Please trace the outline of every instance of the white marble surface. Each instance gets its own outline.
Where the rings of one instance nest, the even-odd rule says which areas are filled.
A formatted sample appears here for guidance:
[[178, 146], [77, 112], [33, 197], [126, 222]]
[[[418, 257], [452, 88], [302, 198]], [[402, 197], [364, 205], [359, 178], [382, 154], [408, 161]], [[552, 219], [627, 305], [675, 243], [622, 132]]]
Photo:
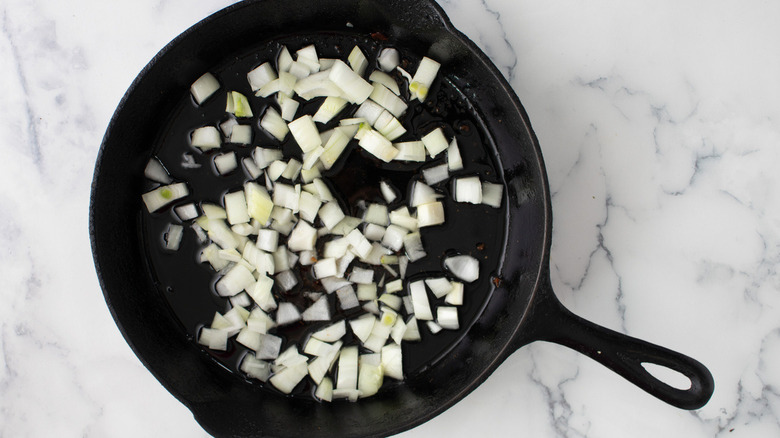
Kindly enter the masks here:
[[[715, 376], [716, 392], [707, 406], [691, 413], [663, 404], [587, 358], [557, 345], [537, 343], [517, 351], [476, 391], [444, 414], [401, 436], [658, 437], [780, 437], [780, 249], [780, 49], [780, 3], [768, 1], [576, 1], [441, 0], [455, 25], [478, 43], [508, 77], [529, 114], [544, 152], [553, 194], [554, 226], [551, 273], [558, 296], [575, 313], [605, 326], [687, 353], [705, 363]], [[170, 39], [202, 18], [232, 2], [225, 0], [70, 0], [3, 0], [0, 39], [0, 272], [0, 437], [189, 437], [206, 436], [187, 410], [162, 388], [129, 350], [108, 313], [94, 273], [88, 238], [87, 215], [92, 169], [102, 136], [117, 103], [136, 74]]]

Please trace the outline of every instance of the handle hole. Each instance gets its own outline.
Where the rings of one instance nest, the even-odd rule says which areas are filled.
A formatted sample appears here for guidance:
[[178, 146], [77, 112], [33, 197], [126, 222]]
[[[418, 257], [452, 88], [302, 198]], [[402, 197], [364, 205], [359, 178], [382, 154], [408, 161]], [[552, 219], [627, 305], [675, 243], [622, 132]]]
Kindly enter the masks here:
[[647, 362], [642, 362], [641, 365], [647, 372], [657, 379], [676, 389], [683, 390], [689, 390], [692, 386], [691, 380], [683, 374], [670, 368], [653, 363]]

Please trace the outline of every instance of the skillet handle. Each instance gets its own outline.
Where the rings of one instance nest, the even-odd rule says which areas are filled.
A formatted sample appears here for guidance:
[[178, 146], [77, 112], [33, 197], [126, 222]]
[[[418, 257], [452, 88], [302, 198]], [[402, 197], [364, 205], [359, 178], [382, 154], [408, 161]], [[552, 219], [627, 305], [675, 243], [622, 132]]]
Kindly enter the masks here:
[[[549, 283], [537, 295], [538, 301], [534, 303], [530, 319], [525, 325], [534, 329], [521, 344], [538, 340], [553, 342], [573, 349], [586, 355], [619, 374], [645, 391], [663, 401], [679, 408], [691, 410], [700, 408], [707, 403], [714, 391], [714, 383], [712, 375], [703, 364], [683, 354], [614, 331], [597, 325], [574, 314], [563, 306], [555, 296]], [[690, 389], [679, 389], [669, 385], [650, 374], [642, 365], [644, 363], [655, 364], [681, 373], [691, 381]]]

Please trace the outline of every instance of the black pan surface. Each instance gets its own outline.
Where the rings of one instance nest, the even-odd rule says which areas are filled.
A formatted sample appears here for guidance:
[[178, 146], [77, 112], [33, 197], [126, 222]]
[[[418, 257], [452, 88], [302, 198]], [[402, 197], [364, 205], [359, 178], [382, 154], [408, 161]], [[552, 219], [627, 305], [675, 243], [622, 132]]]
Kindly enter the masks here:
[[[406, 430], [432, 418], [468, 394], [518, 348], [538, 339], [561, 343], [589, 355], [662, 400], [688, 410], [704, 405], [713, 392], [712, 377], [703, 365], [683, 355], [597, 326], [566, 311], [555, 298], [549, 280], [549, 253], [552, 223], [548, 188], [542, 156], [526, 114], [511, 88], [485, 55], [453, 27], [434, 2], [348, 0], [290, 1], [265, 0], [238, 3], [210, 17], [183, 33], [156, 56], [132, 84], [111, 121], [96, 164], [90, 209], [90, 231], [95, 262], [107, 304], [125, 338], [141, 361], [170, 392], [187, 406], [206, 430], [217, 436], [386, 436]], [[204, 72], [235, 63], [252, 63], [252, 57], [281, 43], [314, 42], [325, 38], [342, 44], [391, 45], [412, 57], [428, 56], [442, 62], [440, 96], [428, 110], [433, 112], [437, 102], [457, 116], [447, 120], [452, 133], [465, 123], [484, 148], [470, 159], [495, 170], [495, 181], [505, 184], [505, 204], [479, 227], [470, 226], [471, 219], [454, 228], [444, 229], [430, 241], [442, 242], [467, 231], [488, 247], [488, 264], [495, 267], [480, 286], [480, 299], [468, 310], [470, 326], [416, 355], [407, 380], [358, 403], [340, 401], [324, 405], [303, 397], [284, 397], [250, 383], [230, 370], [230, 358], [214, 358], [192, 341], [192, 321], [201, 317], [196, 311], [189, 315], [177, 301], [177, 288], [154, 267], [167, 263], [142, 244], [163, 222], [143, 217], [140, 196], [147, 188], [142, 168], [168, 132], [170, 116], [178, 112], [192, 82]], [[644, 362], [662, 365], [686, 375], [692, 382], [689, 390], [678, 390], [654, 378], [641, 367]], [[344, 166], [347, 172], [367, 166], [357, 153]], [[348, 180], [374, 177], [364, 172], [340, 183], [346, 194], [356, 192]], [[439, 254], [453, 245], [438, 243], [434, 252]], [[409, 171], [414, 169], [381, 169], [386, 173]], [[220, 303], [204, 303], [203, 310]]]

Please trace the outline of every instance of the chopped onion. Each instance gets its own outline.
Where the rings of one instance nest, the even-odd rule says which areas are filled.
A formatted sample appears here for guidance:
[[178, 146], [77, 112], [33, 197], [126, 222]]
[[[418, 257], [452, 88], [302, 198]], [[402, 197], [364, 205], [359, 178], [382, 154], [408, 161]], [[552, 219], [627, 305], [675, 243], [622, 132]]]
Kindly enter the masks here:
[[448, 149], [448, 143], [440, 126], [436, 128], [421, 138], [422, 141], [429, 155], [434, 158], [440, 153]]
[[185, 183], [175, 183], [173, 184], [159, 187], [142, 195], [142, 199], [148, 211], [151, 213], [176, 200], [187, 196], [189, 193], [188, 189]]
[[437, 74], [440, 67], [439, 63], [425, 56], [421, 61], [416, 72], [409, 85], [409, 90], [412, 98], [416, 98], [422, 103], [426, 98], [430, 88]]
[[277, 67], [280, 72], [288, 72], [293, 61], [293, 59], [287, 47], [283, 45], [281, 49], [277, 59]]
[[221, 87], [218, 81], [212, 74], [207, 72], [197, 79], [190, 87], [190, 91], [197, 104], [200, 105]]
[[357, 295], [358, 299], [362, 301], [373, 300], [377, 298], [377, 285], [374, 283], [370, 283], [366, 284], [357, 284]]
[[256, 247], [262, 250], [269, 252], [273, 252], [277, 250], [278, 246], [279, 234], [277, 231], [268, 229], [262, 229], [258, 230], [256, 243]]
[[244, 185], [244, 190], [249, 216], [253, 219], [257, 220], [260, 224], [266, 224], [269, 220], [274, 205], [272, 200], [265, 188], [254, 182], [250, 181]]
[[428, 278], [424, 280], [426, 284], [436, 298], [441, 298], [448, 294], [452, 289], [453, 286], [449, 280], [443, 277], [437, 278]]
[[396, 344], [400, 345], [403, 340], [403, 338], [407, 329], [406, 323], [404, 322], [402, 318], [398, 318], [396, 322], [391, 331], [390, 337]]
[[286, 394], [290, 394], [295, 387], [308, 373], [308, 368], [306, 362], [304, 362], [293, 366], [284, 368], [284, 369], [270, 377], [269, 382], [274, 385], [277, 389]]
[[323, 152], [320, 157], [320, 160], [326, 169], [330, 169], [343, 153], [352, 137], [347, 134], [348, 129], [343, 127], [339, 127], [334, 129], [332, 134], [326, 143]]
[[359, 284], [373, 284], [374, 271], [370, 269], [366, 269], [355, 267], [352, 271], [349, 277], [349, 281]]
[[194, 130], [191, 137], [191, 145], [205, 151], [210, 149], [219, 148], [221, 145], [221, 137], [219, 131], [213, 126], [204, 126]]
[[301, 162], [293, 158], [291, 158], [287, 163], [281, 175], [281, 177], [285, 178], [292, 181], [296, 179], [300, 173], [302, 166]]
[[382, 368], [386, 376], [399, 380], [403, 380], [403, 368], [402, 351], [400, 345], [392, 343], [381, 348], [381, 360]]
[[321, 279], [327, 277], [336, 276], [338, 272], [335, 258], [324, 258], [321, 259], [313, 265], [313, 274], [316, 279]]
[[403, 241], [406, 254], [410, 262], [414, 262], [428, 256], [424, 249], [421, 239], [421, 235], [418, 231], [405, 235]]
[[363, 221], [367, 223], [371, 223], [383, 226], [389, 225], [389, 221], [387, 207], [388, 206], [380, 204], [373, 203], [368, 205], [368, 207], [363, 217]]
[[240, 118], [245, 118], [252, 117], [253, 115], [248, 99], [241, 93], [234, 91], [229, 91], [227, 97], [226, 112], [231, 113]]
[[[269, 106], [260, 122], [260, 126], [279, 141], [283, 141], [289, 131], [287, 123], [275, 109]], [[258, 166], [261, 167], [258, 162]]]
[[304, 115], [289, 123], [288, 127], [290, 131], [303, 153], [311, 151], [313, 149], [322, 145], [322, 141], [311, 115]]
[[319, 383], [315, 392], [315, 397], [321, 400], [331, 402], [333, 397], [333, 384], [331, 379], [325, 376], [320, 383]]
[[309, 45], [299, 49], [296, 53], [296, 60], [305, 64], [309, 67], [312, 73], [319, 71], [320, 67], [319, 62], [319, 58], [314, 45]]
[[368, 65], [368, 61], [364, 54], [358, 46], [355, 46], [349, 54], [348, 59], [349, 64], [355, 73], [361, 76], [364, 74], [365, 70]]
[[455, 137], [454, 136], [448, 147], [447, 152], [447, 164], [450, 171], [455, 171], [464, 169], [463, 163], [459, 148]]
[[216, 283], [215, 287], [218, 294], [223, 297], [234, 296], [243, 290], [248, 289], [255, 284], [255, 279], [250, 270], [241, 264], [236, 264]]
[[259, 169], [266, 169], [269, 165], [275, 161], [282, 160], [283, 156], [282, 151], [278, 149], [263, 148], [257, 147], [253, 153], [253, 158], [255, 163]]
[[424, 281], [419, 280], [409, 284], [409, 292], [411, 297], [415, 315], [418, 320], [433, 320], [433, 316], [428, 299]]
[[290, 66], [289, 72], [295, 76], [299, 79], [307, 78], [312, 72], [308, 65], [302, 62], [294, 61]]
[[394, 251], [399, 251], [403, 247], [404, 241], [404, 237], [408, 234], [408, 230], [402, 227], [397, 225], [391, 224], [386, 228], [382, 241], [382, 245], [386, 246]]
[[266, 170], [266, 176], [272, 181], [276, 181], [280, 178], [287, 168], [288, 163], [280, 160], [278, 160], [271, 163]]
[[276, 314], [276, 324], [279, 326], [287, 325], [300, 320], [301, 319], [301, 315], [297, 308], [296, 308], [294, 304], [287, 302], [280, 302]]
[[458, 306], [463, 304], [464, 288], [464, 284], [460, 282], [452, 281], [451, 284], [452, 289], [447, 294], [445, 298], [445, 303]]
[[[275, 275], [275, 284], [277, 284], [281, 290], [286, 291], [284, 292], [291, 290], [298, 282], [298, 280], [294, 273], [290, 270], [286, 270], [279, 273]], [[277, 319], [277, 325], [279, 322]]]
[[351, 282], [342, 278], [332, 277], [328, 277], [320, 279], [322, 285], [326, 292], [330, 294], [343, 287], [351, 285]]
[[453, 275], [466, 282], [470, 283], [478, 279], [479, 275], [479, 263], [477, 259], [468, 255], [459, 255], [445, 258], [444, 265]]
[[290, 234], [287, 244], [291, 251], [314, 250], [317, 236], [317, 230], [304, 221], [299, 221]]
[[244, 191], [237, 191], [235, 192], [224, 194], [225, 209], [228, 222], [232, 225], [243, 223], [248, 223], [250, 220], [247, 204]]
[[478, 204], [482, 203], [482, 183], [476, 175], [472, 177], [464, 177], [455, 179], [453, 183], [454, 200], [457, 202], [465, 202], [474, 204]]
[[312, 337], [325, 342], [336, 342], [346, 334], [346, 325], [344, 320], [341, 320], [324, 328], [312, 334]]
[[398, 225], [410, 231], [415, 231], [419, 229], [418, 222], [416, 218], [412, 217], [406, 207], [402, 207], [389, 213], [389, 219], [392, 224]]
[[318, 299], [302, 313], [302, 319], [305, 321], [329, 321], [331, 317], [327, 296], [323, 296]]
[[323, 124], [328, 122], [346, 107], [348, 102], [343, 98], [336, 96], [328, 96], [322, 103], [313, 117], [313, 122], [323, 123]]
[[336, 292], [340, 305], [343, 310], [347, 310], [359, 306], [359, 302], [352, 286], [353, 285], [347, 285], [335, 291]]
[[277, 100], [280, 106], [281, 112], [281, 117], [286, 121], [291, 121], [295, 118], [295, 114], [296, 114], [299, 107], [299, 102], [296, 100], [284, 94], [278, 94]]
[[330, 230], [331, 230], [340, 222], [346, 217], [342, 210], [336, 202], [328, 202], [323, 205], [319, 210], [318, 215], [324, 226]]
[[[376, 394], [383, 383], [383, 369], [379, 361], [379, 354], [369, 354], [360, 356], [359, 364], [358, 383], [358, 390], [360, 394], [360, 397], [368, 397]], [[373, 356], [376, 356], [376, 363], [372, 363], [373, 359], [366, 359]]]
[[330, 230], [332, 234], [345, 236], [352, 232], [356, 228], [360, 225], [361, 219], [349, 216], [347, 216], [341, 221], [331, 230]]
[[277, 79], [278, 76], [269, 62], [265, 62], [249, 72], [247, 75], [247, 79], [252, 91], [255, 92], [271, 81]]
[[376, 320], [374, 316], [370, 314], [365, 314], [357, 318], [349, 321], [350, 327], [354, 335], [362, 342], [366, 342], [371, 333]]
[[204, 327], [200, 331], [198, 335], [198, 343], [207, 347], [213, 350], [225, 351], [227, 348], [227, 344], [228, 334], [226, 330], [216, 329], [212, 329]]
[[373, 90], [371, 84], [364, 80], [361, 76], [356, 73], [341, 60], [336, 60], [330, 70], [329, 79], [342, 89], [344, 93], [343, 97], [350, 102], [360, 104], [366, 100]]
[[482, 203], [490, 206], [496, 208], [500, 208], [502, 202], [503, 190], [503, 185], [486, 182], [482, 182]]
[[376, 122], [381, 114], [386, 110], [380, 105], [372, 100], [366, 100], [360, 105], [355, 113], [354, 117], [359, 119], [360, 118], [364, 119], [367, 123], [373, 126]]
[[410, 207], [417, 207], [421, 205], [431, 203], [442, 197], [442, 195], [436, 192], [434, 189], [420, 181], [415, 181], [413, 184], [410, 202]]
[[402, 303], [402, 298], [396, 295], [385, 293], [380, 296], [378, 300], [381, 303], [387, 306], [396, 311], [400, 310]]
[[214, 163], [217, 171], [220, 175], [224, 175], [229, 173], [236, 169], [238, 165], [235, 153], [233, 152], [226, 153], [220, 154], [214, 157]]
[[434, 321], [427, 321], [426, 323], [431, 333], [435, 335], [435, 334], [439, 333], [442, 329], [442, 327]]
[[377, 60], [379, 65], [382, 70], [386, 72], [390, 72], [398, 66], [400, 62], [400, 58], [399, 53], [395, 48], [384, 48], [380, 53]]
[[396, 81], [388, 74], [380, 70], [374, 70], [369, 76], [368, 80], [377, 84], [382, 84], [396, 95], [400, 95], [400, 90], [398, 85]]
[[251, 126], [247, 125], [235, 125], [232, 130], [229, 141], [231, 143], [245, 145], [249, 145], [252, 141], [252, 130]]
[[154, 181], [159, 182], [163, 184], [169, 184], [173, 181], [163, 166], [157, 158], [152, 157], [148, 162], [145, 168], [144, 175], [148, 178]]
[[436, 322], [444, 329], [455, 330], [459, 329], [458, 315], [456, 307], [444, 306], [439, 306], [437, 309], [437, 317]]
[[395, 93], [381, 83], [375, 83], [373, 86], [373, 90], [369, 97], [372, 100], [380, 105], [396, 117], [400, 117], [407, 109], [407, 104]]
[[427, 168], [422, 170], [423, 176], [425, 180], [428, 185], [433, 185], [443, 181], [449, 178], [449, 172], [447, 164], [442, 164], [436, 166]]
[[394, 145], [399, 151], [398, 155], [394, 159], [400, 161], [425, 162], [425, 147], [422, 141], [409, 141], [405, 142], [395, 143]]
[[384, 162], [389, 162], [398, 155], [399, 151], [393, 147], [392, 143], [378, 132], [374, 130], [368, 130], [359, 141], [358, 145]]
[[165, 234], [166, 249], [174, 251], [178, 250], [182, 239], [183, 233], [183, 228], [181, 225], [173, 224], [169, 224], [168, 230]]
[[322, 204], [320, 200], [309, 192], [301, 192], [299, 200], [299, 213], [302, 218], [310, 223], [314, 223], [318, 212]]
[[383, 180], [380, 183], [380, 190], [387, 203], [391, 203], [397, 199], [396, 189], [390, 185], [387, 181]]
[[363, 231], [364, 236], [369, 240], [374, 241], [381, 241], [385, 233], [385, 227], [372, 223], [367, 223]]
[[412, 316], [407, 322], [405, 331], [402, 339], [405, 341], [420, 341], [421, 339], [419, 328], [416, 317]]
[[423, 227], [443, 224], [445, 220], [443, 205], [441, 202], [433, 202], [417, 206], [418, 225], [421, 229]]
[[357, 389], [358, 361], [358, 347], [354, 346], [342, 348], [338, 362], [338, 371], [336, 388], [341, 389]]
[[194, 219], [198, 216], [198, 212], [196, 207], [194, 203], [186, 204], [174, 207], [174, 211], [181, 221], [185, 221], [189, 220]]

